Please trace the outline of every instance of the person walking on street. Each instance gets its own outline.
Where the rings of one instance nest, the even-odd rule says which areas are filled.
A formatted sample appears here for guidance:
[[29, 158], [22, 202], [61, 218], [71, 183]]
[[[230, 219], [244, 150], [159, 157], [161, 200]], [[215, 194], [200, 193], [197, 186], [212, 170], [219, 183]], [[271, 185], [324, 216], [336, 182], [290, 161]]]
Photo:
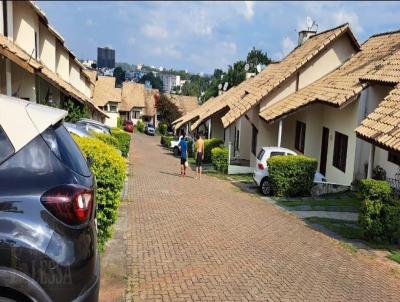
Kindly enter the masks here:
[[186, 176], [186, 172], [188, 164], [187, 160], [188, 158], [187, 142], [185, 138], [185, 132], [182, 132], [182, 137], [180, 140], [178, 145], [180, 149], [181, 153], [181, 175], [182, 177]]
[[198, 177], [199, 181], [201, 179], [202, 171], [202, 162], [204, 154], [204, 141], [201, 134], [197, 134], [196, 141], [196, 180]]

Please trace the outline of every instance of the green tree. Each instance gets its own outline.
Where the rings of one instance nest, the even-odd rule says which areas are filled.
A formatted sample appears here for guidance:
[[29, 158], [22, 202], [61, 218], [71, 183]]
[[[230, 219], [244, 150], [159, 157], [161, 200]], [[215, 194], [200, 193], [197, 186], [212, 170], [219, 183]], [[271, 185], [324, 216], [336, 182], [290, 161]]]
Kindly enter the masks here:
[[267, 65], [272, 62], [270, 58], [268, 56], [266, 52], [265, 53], [260, 49], [256, 49], [254, 46], [251, 51], [248, 53], [247, 58], [246, 60], [249, 65], [249, 72], [256, 73], [257, 69], [256, 68], [258, 64]]
[[160, 116], [160, 120], [164, 123], [165, 123], [170, 127], [173, 121], [174, 121], [180, 117], [181, 117], [181, 113], [179, 112], [178, 108], [175, 104], [171, 102], [167, 95], [163, 94], [161, 94], [156, 100], [156, 104], [157, 112], [158, 110]]
[[151, 71], [140, 78], [139, 83], [145, 84], [144, 83], [147, 81], [151, 82], [152, 88], [161, 90], [163, 89], [163, 85], [162, 80], [158, 77], [154, 76], [154, 75]]
[[125, 71], [119, 66], [114, 69], [113, 75], [116, 79], [116, 85], [117, 87], [121, 87], [123, 82], [125, 81]]

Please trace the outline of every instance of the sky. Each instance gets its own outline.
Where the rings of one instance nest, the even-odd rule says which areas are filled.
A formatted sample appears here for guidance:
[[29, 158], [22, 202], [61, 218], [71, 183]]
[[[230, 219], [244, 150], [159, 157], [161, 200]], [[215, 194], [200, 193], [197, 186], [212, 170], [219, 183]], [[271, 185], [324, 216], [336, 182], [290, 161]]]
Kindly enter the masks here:
[[264, 51], [274, 60], [280, 60], [296, 46], [298, 31], [307, 29], [307, 16], [318, 24], [318, 32], [348, 22], [360, 44], [373, 34], [400, 29], [400, 2], [297, 2], [259, 2], [255, 1], [233, 2], [146, 2], [46, 1], [36, 1], [48, 17], [49, 21], [64, 38], [68, 47], [81, 59], [96, 59], [98, 47], [110, 47], [116, 49], [116, 61], [136, 64], [140, 63], [182, 70], [186, 69], [194, 73], [212, 73], [215, 68], [226, 70], [228, 65], [245, 58], [248, 52], [253, 46]]

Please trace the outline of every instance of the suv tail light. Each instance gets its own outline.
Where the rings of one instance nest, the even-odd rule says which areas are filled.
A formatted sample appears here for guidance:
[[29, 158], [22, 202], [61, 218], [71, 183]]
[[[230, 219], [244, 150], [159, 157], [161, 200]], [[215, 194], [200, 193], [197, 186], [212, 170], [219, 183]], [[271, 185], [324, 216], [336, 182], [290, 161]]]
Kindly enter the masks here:
[[62, 185], [51, 189], [42, 195], [41, 201], [45, 208], [51, 212], [54, 216], [63, 222], [70, 225], [77, 225], [85, 223], [88, 221], [91, 215], [94, 196], [93, 190], [79, 185]]
[[264, 165], [262, 163], [258, 163], [258, 169], [263, 170], [264, 170]]

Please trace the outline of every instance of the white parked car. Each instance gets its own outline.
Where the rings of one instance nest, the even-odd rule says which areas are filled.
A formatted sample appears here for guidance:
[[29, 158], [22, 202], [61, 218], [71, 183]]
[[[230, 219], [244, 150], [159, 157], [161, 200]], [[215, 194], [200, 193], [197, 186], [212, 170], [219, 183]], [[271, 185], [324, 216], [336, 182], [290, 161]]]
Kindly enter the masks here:
[[[253, 179], [257, 185], [260, 189], [261, 193], [265, 195], [269, 195], [271, 190], [270, 184], [268, 180], [269, 173], [268, 171], [267, 162], [270, 157], [283, 155], [286, 156], [296, 156], [297, 154], [296, 152], [286, 148], [280, 147], [262, 147], [257, 157], [256, 162], [256, 166], [253, 175]], [[314, 182], [325, 182], [326, 179], [321, 173], [317, 172], [314, 177]]]

